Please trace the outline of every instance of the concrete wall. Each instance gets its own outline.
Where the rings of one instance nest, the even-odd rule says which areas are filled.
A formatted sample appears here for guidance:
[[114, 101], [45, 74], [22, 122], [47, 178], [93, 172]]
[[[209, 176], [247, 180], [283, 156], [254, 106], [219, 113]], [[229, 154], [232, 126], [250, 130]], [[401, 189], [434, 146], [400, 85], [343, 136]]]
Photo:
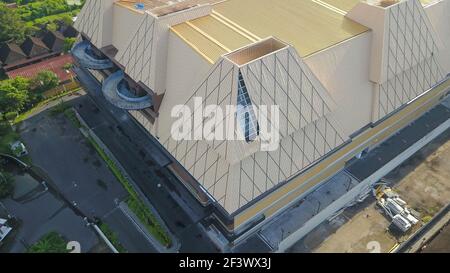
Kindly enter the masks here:
[[333, 47], [307, 57], [304, 61], [310, 68], [315, 75], [321, 82], [332, 97], [337, 105], [332, 113], [342, 127], [346, 136], [348, 136], [368, 124], [372, 121], [373, 85], [369, 80], [371, 43], [373, 32], [366, 32], [347, 41]]
[[111, 40], [113, 45], [118, 49], [118, 54], [123, 51], [128, 44], [132, 36], [136, 31], [140, 23], [143, 19], [145, 15], [140, 13], [130, 11], [130, 10], [122, 6], [118, 5], [114, 5], [112, 25], [113, 29], [112, 38]]
[[431, 23], [431, 19], [419, 0], [406, 0], [385, 8], [375, 7], [365, 2], [361, 2], [347, 14], [348, 17], [370, 28], [373, 34], [373, 38], [371, 48], [372, 54], [370, 73], [370, 79], [377, 84], [374, 91], [374, 99], [378, 100], [373, 109], [373, 122], [380, 120], [394, 112], [432, 87], [445, 78], [446, 73], [442, 70], [441, 59], [446, 63], [450, 52], [443, 46], [439, 46], [440, 40], [435, 28], [440, 30], [442, 37], [446, 37], [449, 27], [444, 21], [448, 21], [448, 1], [437, 3], [446, 12], [439, 14], [435, 11], [433, 15], [434, 25]]
[[192, 95], [201, 81], [203, 81], [208, 71], [211, 67], [210, 63], [200, 56], [190, 47], [176, 35], [170, 32], [168, 41], [167, 74], [165, 95], [160, 110], [160, 116], [156, 123], [158, 124], [157, 137], [166, 138], [170, 132], [170, 128], [173, 120], [170, 116], [173, 107], [176, 105], [185, 103]]
[[113, 8], [115, 0], [88, 0], [79, 14], [74, 24], [75, 28], [79, 31], [85, 34], [97, 48], [101, 48], [110, 44], [111, 43], [113, 14]]
[[446, 74], [450, 73], [450, 14], [450, 1], [441, 1], [428, 6], [427, 6], [425, 10], [438, 37], [440, 44], [438, 47], [440, 47], [440, 51], [438, 59], [440, 60], [443, 69]]

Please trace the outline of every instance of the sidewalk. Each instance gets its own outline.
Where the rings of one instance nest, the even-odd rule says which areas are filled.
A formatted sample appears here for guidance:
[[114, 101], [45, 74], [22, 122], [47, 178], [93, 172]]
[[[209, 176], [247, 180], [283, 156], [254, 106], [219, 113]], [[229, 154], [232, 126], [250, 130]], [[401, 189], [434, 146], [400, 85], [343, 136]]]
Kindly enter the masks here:
[[415, 253], [421, 249], [429, 240], [433, 238], [435, 234], [439, 232], [450, 220], [450, 205], [447, 205], [441, 212], [436, 215], [434, 219], [424, 226], [413, 237], [398, 248], [395, 252], [411, 253]]
[[124, 215], [129, 218], [129, 219], [136, 227], [139, 231], [147, 240], [151, 242], [154, 247], [161, 253], [177, 253], [179, 248], [179, 243], [172, 238], [172, 242], [173, 242], [172, 246], [169, 249], [162, 246], [159, 242], [154, 239], [152, 235], [148, 232], [146, 228], [138, 218], [129, 208], [126, 203], [122, 202], [119, 205], [120, 210], [122, 211]]

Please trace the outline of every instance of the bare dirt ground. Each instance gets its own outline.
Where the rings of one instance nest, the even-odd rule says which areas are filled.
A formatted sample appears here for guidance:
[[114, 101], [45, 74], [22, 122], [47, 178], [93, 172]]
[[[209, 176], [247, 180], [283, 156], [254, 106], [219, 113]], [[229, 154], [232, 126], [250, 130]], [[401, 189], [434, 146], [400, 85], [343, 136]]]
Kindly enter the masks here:
[[388, 252], [396, 242], [396, 240], [387, 230], [389, 223], [387, 219], [372, 205], [357, 214], [320, 245], [314, 252], [320, 252], [324, 253], [339, 252], [363, 253], [380, 250], [377, 252]]
[[411, 172], [405, 176], [395, 188], [395, 189], [410, 206], [418, 211], [422, 214], [422, 219], [426, 222], [441, 209], [450, 202], [450, 141], [447, 141], [428, 157]]
[[[319, 227], [308, 235], [304, 240], [303, 244], [313, 246], [316, 237], [330, 235], [322, 242], [317, 244], [308, 251], [319, 252], [389, 252], [396, 244], [405, 240], [430, 219], [440, 210], [450, 202], [450, 129], [433, 142], [432, 142], [395, 170], [385, 177], [392, 182], [392, 186], [408, 204], [412, 208], [421, 213], [422, 223], [418, 224], [406, 235], [394, 235], [389, 229], [390, 221], [377, 207], [373, 198], [369, 205], [366, 203], [347, 210], [335, 220], [342, 223], [336, 228]], [[324, 224], [330, 226], [337, 226], [332, 222]], [[328, 234], [324, 234], [324, 230], [328, 230]]]

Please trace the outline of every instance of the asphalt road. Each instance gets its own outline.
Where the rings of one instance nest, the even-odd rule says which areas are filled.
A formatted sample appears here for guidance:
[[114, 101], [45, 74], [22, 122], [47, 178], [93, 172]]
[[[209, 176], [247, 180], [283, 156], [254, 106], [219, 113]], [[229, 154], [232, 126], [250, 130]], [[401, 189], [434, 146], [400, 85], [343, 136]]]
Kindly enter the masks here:
[[[361, 181], [368, 177], [412, 145], [421, 139], [427, 134], [450, 118], [450, 109], [442, 105], [438, 105], [408, 126], [399, 131], [396, 135], [390, 138], [361, 159], [357, 160], [346, 169]], [[449, 135], [450, 131], [448, 129], [444, 134]]]
[[440, 232], [427, 246], [422, 252], [425, 253], [450, 253], [450, 223], [448, 223], [445, 228], [443, 228]]
[[51, 117], [48, 111], [37, 115], [21, 124], [20, 133], [27, 146], [34, 165], [39, 167], [48, 175], [57, 191], [69, 202], [75, 205], [83, 214], [91, 219], [98, 218], [103, 220], [117, 233], [123, 244], [129, 252], [157, 252], [148, 240], [138, 231], [134, 225], [120, 210], [116, 210], [117, 202], [127, 197], [128, 193], [116, 179], [96, 152], [87, 142], [78, 129], [63, 116]]
[[[207, 210], [191, 197], [186, 188], [170, 174], [168, 170], [163, 166], [167, 164], [167, 158], [152, 138], [132, 120], [128, 113], [111, 105], [103, 98], [99, 84], [90, 77], [82, 79], [83, 84], [89, 91], [90, 96], [86, 96], [72, 102], [80, 114], [89, 126], [111, 151], [123, 166], [132, 179], [136, 182], [163, 219], [173, 234], [178, 238], [181, 245], [179, 252], [196, 253], [201, 252], [206, 253], [219, 251], [198, 226], [198, 222], [208, 215]], [[171, 193], [177, 195], [185, 202], [183, 208], [172, 198]], [[159, 183], [163, 187], [158, 187]]]

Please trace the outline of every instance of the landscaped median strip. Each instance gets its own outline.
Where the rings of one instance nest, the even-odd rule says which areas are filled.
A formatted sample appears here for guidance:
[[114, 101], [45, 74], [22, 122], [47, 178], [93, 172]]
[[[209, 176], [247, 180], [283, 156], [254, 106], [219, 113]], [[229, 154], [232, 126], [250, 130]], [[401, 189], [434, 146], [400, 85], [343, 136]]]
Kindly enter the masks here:
[[124, 177], [122, 173], [117, 167], [113, 161], [109, 158], [103, 150], [98, 144], [92, 137], [88, 137], [89, 142], [92, 144], [97, 152], [107, 165], [112, 172], [121, 183], [131, 196], [127, 199], [127, 204], [132, 212], [134, 213], [145, 226], [150, 233], [161, 243], [166, 247], [170, 247], [171, 243], [170, 239], [159, 223], [157, 221], [155, 217], [150, 211], [145, 204], [141, 201], [136, 192], [133, 188], [130, 182]]
[[130, 194], [126, 203], [130, 209], [142, 223], [150, 234], [162, 244], [165, 248], [170, 248], [172, 244], [172, 240], [153, 214], [143, 201], [141, 199], [129, 180], [125, 176], [113, 160], [112, 160], [89, 132], [89, 129], [85, 126], [83, 121], [75, 111], [73, 108], [64, 111], [65, 116], [78, 128], [80, 129], [89, 142], [97, 152], [117, 179]]
[[101, 223], [98, 227], [108, 240], [114, 247], [119, 253], [126, 253], [127, 251], [123, 245], [120, 242], [116, 233], [113, 232], [109, 226], [105, 223]]

